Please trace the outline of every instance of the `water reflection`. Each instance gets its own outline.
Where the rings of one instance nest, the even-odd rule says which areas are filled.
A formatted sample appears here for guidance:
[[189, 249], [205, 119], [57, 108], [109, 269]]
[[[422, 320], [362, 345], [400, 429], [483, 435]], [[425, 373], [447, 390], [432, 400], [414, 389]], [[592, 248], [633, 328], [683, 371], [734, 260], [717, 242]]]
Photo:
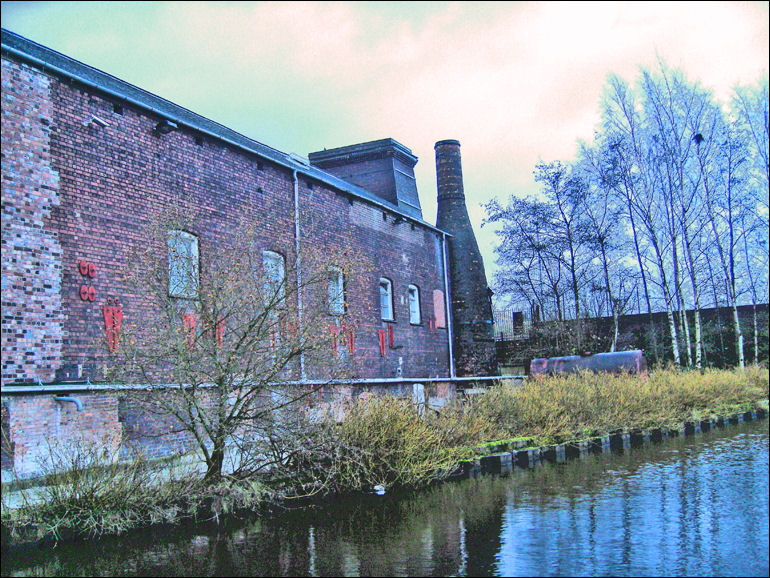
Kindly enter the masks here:
[[515, 471], [511, 476], [478, 478], [445, 484], [417, 494], [357, 497], [268, 519], [233, 524], [148, 532], [92, 544], [63, 544], [55, 549], [33, 549], [3, 555], [3, 575], [131, 575], [192, 576], [235, 575], [313, 576], [408, 575], [768, 575], [768, 421], [761, 421], [631, 450], [627, 455], [604, 454], [566, 463]]

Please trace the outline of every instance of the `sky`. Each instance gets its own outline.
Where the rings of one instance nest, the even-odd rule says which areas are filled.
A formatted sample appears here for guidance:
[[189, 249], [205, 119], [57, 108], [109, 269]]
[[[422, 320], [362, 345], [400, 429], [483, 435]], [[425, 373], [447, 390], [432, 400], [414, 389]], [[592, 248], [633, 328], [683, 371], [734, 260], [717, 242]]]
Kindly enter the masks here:
[[446, 139], [460, 140], [466, 200], [490, 281], [495, 270], [494, 229], [480, 226], [484, 216], [482, 202], [538, 193], [532, 172], [537, 161], [570, 160], [576, 155], [578, 139], [590, 141], [599, 120], [599, 103], [608, 73], [615, 73], [633, 83], [641, 67], [654, 68], [659, 58], [715, 92], [726, 103], [735, 84], [754, 84], [769, 70], [768, 2], [665, 2], [630, 3], [532, 2], [458, 3], [426, 2], [301, 3], [277, 2], [1, 2], [3, 27], [129, 82], [279, 150], [300, 154], [384, 138], [399, 140], [419, 158], [415, 173], [425, 220], [435, 224], [436, 204], [435, 142]]

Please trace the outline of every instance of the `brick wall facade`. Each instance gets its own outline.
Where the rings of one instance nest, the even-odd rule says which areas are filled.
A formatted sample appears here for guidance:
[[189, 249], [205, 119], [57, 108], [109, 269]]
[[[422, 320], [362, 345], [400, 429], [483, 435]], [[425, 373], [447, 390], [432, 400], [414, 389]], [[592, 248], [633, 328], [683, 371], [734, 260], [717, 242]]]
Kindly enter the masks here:
[[[103, 307], [109, 297], [118, 297], [123, 307], [123, 323], [157, 323], [159, 314], [125, 279], [134, 250], [147, 244], [146, 227], [157, 216], [179, 205], [196, 214], [195, 229], [202, 264], [212, 247], [234, 241], [233, 224], [241, 218], [259, 223], [255, 243], [263, 250], [279, 252], [289, 263], [295, 259], [294, 176], [292, 169], [187, 127], [160, 136], [154, 129], [162, 117], [73, 80], [30, 65], [4, 50], [2, 62], [2, 386], [90, 379], [92, 383], [103, 381], [103, 369], [112, 363], [105, 337]], [[441, 232], [361, 196], [301, 174], [297, 180], [301, 248], [308, 247], [331, 256], [349, 249], [372, 263], [364, 282], [351, 287], [347, 299], [349, 314], [357, 316], [354, 353], [347, 361], [351, 377], [366, 380], [405, 378], [449, 378], [448, 327], [435, 324], [447, 311], [434, 311], [434, 293], [445, 291]], [[129, 398], [113, 391], [78, 390], [71, 394], [84, 403], [82, 413], [70, 402], [56, 401], [51, 393], [2, 394], [3, 476], [12, 468], [20, 478], [38, 475], [51, 443], [58, 440], [94, 442], [111, 451], [120, 447], [124, 458], [135, 448], [154, 458], [192, 446], [189, 434], [178, 431], [167, 419], [147, 412]], [[413, 395], [414, 383], [326, 386], [307, 402], [341, 416], [347, 402], [363, 394]], [[394, 321], [380, 319], [379, 280], [384, 277], [392, 281]], [[442, 404], [455, 393], [452, 383], [426, 383], [424, 397]], [[420, 288], [420, 324], [410, 323], [408, 286]], [[325, 368], [308, 361], [307, 379], [325, 379]], [[393, 333], [393, 344], [380, 351], [379, 331]], [[95, 276], [82, 276], [79, 266], [81, 260], [95, 265]], [[94, 301], [80, 299], [83, 285], [95, 289]], [[299, 379], [298, 367], [293, 368], [291, 378]], [[94, 117], [106, 122], [106, 126], [90, 121]], [[154, 248], [165, 256], [166, 245]]]
[[[85, 457], [87, 452], [105, 452], [116, 459], [126, 459], [138, 454], [150, 459], [166, 457], [197, 449], [196, 443], [190, 432], [180, 427], [173, 417], [153, 410], [142, 402], [142, 392], [90, 391], [76, 391], [69, 394], [81, 402], [83, 410], [79, 412], [73, 402], [55, 400], [53, 394], [39, 393], [4, 395], [2, 401], [2, 482], [36, 477], [50, 470], [52, 463], [64, 464], [79, 452]], [[319, 388], [303, 400], [303, 409], [325, 413], [340, 421], [351, 402], [361, 397], [392, 395], [410, 399], [438, 410], [456, 395], [455, 385], [448, 381], [423, 384], [405, 383], [330, 385]]]
[[[341, 352], [353, 384], [326, 385], [306, 402], [341, 416], [348, 401], [363, 395], [394, 394], [441, 405], [456, 392], [450, 379], [449, 313], [446, 309], [443, 232], [423, 222], [412, 168], [417, 157], [391, 138], [352, 146], [353, 150], [390, 147], [377, 166], [362, 164], [352, 185], [297, 159], [246, 138], [168, 102], [3, 30], [2, 92], [2, 384], [8, 386], [88, 380], [105, 384], [105, 371], [114, 361], [107, 346], [103, 308], [109, 298], [119, 298], [123, 309], [123, 325], [160, 323], [159, 311], [126, 279], [136, 251], [151, 242], [146, 228], [159, 217], [179, 207], [196, 216], [190, 232], [198, 238], [202, 278], [206, 275], [206, 260], [215, 247], [230, 246], [237, 237], [238, 222], [258, 223], [253, 242], [259, 250], [278, 252], [291, 264], [308, 248], [320, 255], [356, 254], [369, 265], [365, 279], [346, 288], [347, 319], [356, 320], [354, 353]], [[130, 396], [87, 386], [65, 386], [83, 403], [83, 411], [42, 391], [2, 393], [3, 472], [13, 468], [21, 478], [38, 474], [50, 440], [85, 440], [128, 455], [136, 448], [153, 458], [191, 447], [191, 439], [166, 418], [146, 411]], [[380, 319], [380, 280], [384, 277], [392, 283], [393, 320]], [[320, 381], [328, 378], [327, 366], [308, 356], [304, 378]], [[157, 132], [157, 125], [173, 112], [187, 120], [165, 135]], [[409, 287], [419, 290], [420, 323], [410, 319]], [[295, 236], [295, 190], [299, 208], [299, 240]], [[80, 262], [93, 264], [94, 276], [81, 274]], [[297, 362], [285, 376], [298, 381], [301, 376]], [[96, 292], [92, 301], [80, 298], [83, 286]], [[157, 254], [167, 255], [165, 242], [158, 241]], [[376, 382], [401, 378], [431, 382]], [[474, 344], [463, 336], [464, 356]], [[388, 335], [388, 345], [381, 351], [382, 334]]]
[[83, 405], [83, 411], [78, 411], [74, 402], [56, 401], [53, 395], [32, 395], [12, 397], [3, 400], [3, 437], [6, 441], [4, 451], [6, 455], [3, 466], [4, 472], [12, 469], [18, 478], [26, 478], [50, 471], [53, 464], [62, 463], [56, 456], [66, 455], [73, 456], [79, 451], [106, 451], [110, 455], [116, 455], [122, 441], [120, 424], [118, 420], [118, 401], [115, 395], [94, 393], [76, 395]]
[[58, 173], [52, 165], [51, 136], [54, 113], [49, 77], [32, 68], [2, 59], [2, 234], [0, 242], [2, 252], [2, 383], [40, 379], [46, 381], [54, 379], [56, 370], [61, 364], [64, 333], [64, 318], [61, 299], [62, 249], [56, 229], [52, 224], [52, 214], [61, 204]]
[[[178, 204], [195, 212], [202, 263], [208, 246], [232, 239], [232, 226], [239, 217], [261, 223], [256, 241], [263, 249], [279, 252], [290, 262], [294, 257], [294, 185], [291, 171], [222, 142], [182, 129], [159, 137], [153, 130], [159, 118], [138, 108], [118, 102], [76, 83], [43, 73], [3, 57], [3, 383], [101, 378], [100, 368], [108, 362], [102, 307], [108, 297], [119, 297], [124, 309], [124, 323], [152, 323], [156, 313], [124, 281], [132, 252], [146, 240], [144, 231], [152, 218]], [[432, 290], [443, 290], [442, 256], [438, 233], [418, 224], [394, 223], [394, 213], [299, 176], [301, 243], [325, 248], [330, 254], [349, 244], [378, 264], [364, 293], [347, 296], [351, 306], [365, 305], [368, 316], [357, 329], [354, 374], [359, 378], [448, 376], [447, 329], [431, 330]], [[392, 279], [395, 311], [394, 346], [381, 356], [377, 330], [386, 326], [379, 318], [378, 278]], [[407, 285], [416, 284], [421, 290], [422, 325], [409, 324]], [[96, 277], [84, 278], [77, 269], [80, 260], [95, 264]], [[83, 283], [96, 289], [96, 301], [82, 301], [79, 293]], [[106, 128], [87, 121], [94, 115], [110, 123]], [[310, 367], [307, 376], [322, 377]]]

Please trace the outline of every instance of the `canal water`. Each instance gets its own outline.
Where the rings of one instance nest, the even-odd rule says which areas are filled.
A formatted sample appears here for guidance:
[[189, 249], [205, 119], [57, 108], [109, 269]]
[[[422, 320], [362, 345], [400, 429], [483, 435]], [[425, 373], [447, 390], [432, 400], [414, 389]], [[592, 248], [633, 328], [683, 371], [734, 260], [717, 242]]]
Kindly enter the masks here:
[[768, 420], [762, 420], [610, 454], [599, 454], [561, 464], [547, 464], [498, 476], [486, 476], [447, 483], [419, 492], [340, 500], [266, 519], [245, 520], [223, 526], [207, 525], [142, 533], [90, 543], [60, 544], [55, 548], [30, 548], [3, 554], [2, 575], [62, 576], [101, 575], [200, 576], [252, 575], [273, 576], [400, 576], [661, 575], [665, 576], [728, 575], [768, 576]]

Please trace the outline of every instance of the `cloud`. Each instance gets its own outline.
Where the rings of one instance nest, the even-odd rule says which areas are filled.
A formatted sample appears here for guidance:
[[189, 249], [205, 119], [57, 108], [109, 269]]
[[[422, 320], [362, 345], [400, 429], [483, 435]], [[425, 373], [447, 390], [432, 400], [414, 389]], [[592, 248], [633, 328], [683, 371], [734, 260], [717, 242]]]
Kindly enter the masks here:
[[[398, 139], [420, 157], [416, 174], [426, 220], [435, 220], [435, 175], [433, 143], [444, 138], [461, 140], [466, 194], [474, 226], [480, 223], [479, 203], [493, 196], [533, 194], [537, 189], [531, 174], [537, 161], [573, 158], [577, 139], [590, 140], [599, 118], [599, 102], [607, 74], [613, 72], [633, 83], [641, 66], [654, 67], [659, 57], [711, 88], [725, 101], [733, 85], [753, 83], [768, 66], [768, 3], [378, 3], [33, 3], [29, 5], [3, 2], [3, 26], [156, 93], [280, 150], [301, 153], [387, 137]], [[479, 233], [488, 269], [492, 264], [490, 228]]]

